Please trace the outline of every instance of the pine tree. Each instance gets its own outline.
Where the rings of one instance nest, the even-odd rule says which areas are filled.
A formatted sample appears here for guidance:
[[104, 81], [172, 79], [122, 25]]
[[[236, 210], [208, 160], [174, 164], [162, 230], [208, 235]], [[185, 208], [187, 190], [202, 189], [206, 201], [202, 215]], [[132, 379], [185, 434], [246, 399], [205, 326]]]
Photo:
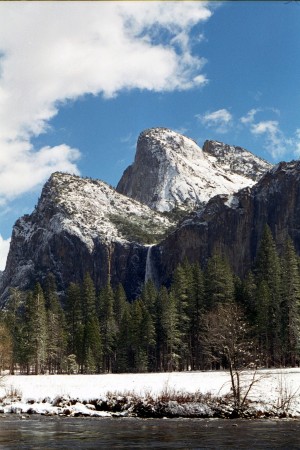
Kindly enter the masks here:
[[170, 371], [177, 370], [179, 366], [180, 354], [180, 348], [182, 344], [181, 336], [179, 328], [179, 324], [178, 303], [172, 290], [169, 295], [164, 291], [161, 296], [162, 310], [161, 322], [163, 337], [163, 364], [164, 370]]
[[27, 372], [29, 373], [31, 365], [34, 367], [34, 374], [44, 373], [47, 355], [47, 327], [45, 303], [43, 291], [40, 284], [37, 283], [33, 292], [28, 293], [26, 302], [25, 325], [23, 329], [24, 334], [24, 345], [26, 349], [26, 358], [28, 366]]
[[157, 366], [156, 353], [156, 333], [157, 311], [156, 309], [157, 305], [157, 299], [158, 293], [153, 282], [150, 279], [144, 286], [141, 296], [141, 300], [144, 306], [143, 309], [143, 320], [145, 324], [145, 333], [148, 337], [147, 351], [148, 371], [155, 371]]
[[130, 350], [131, 342], [131, 332], [130, 328], [131, 320], [131, 304], [127, 303], [124, 306], [120, 320], [118, 326], [119, 327], [116, 344], [116, 372], [128, 372], [131, 368], [131, 348]]
[[94, 284], [88, 272], [84, 277], [81, 296], [82, 300], [83, 333], [82, 346], [82, 359], [80, 362], [81, 368], [81, 372], [88, 373], [98, 372], [101, 370], [102, 352], [102, 346], [99, 322], [96, 312], [96, 296]]
[[172, 294], [176, 300], [177, 306], [177, 313], [179, 318], [178, 329], [181, 341], [180, 348], [180, 353], [179, 364], [180, 370], [188, 369], [191, 364], [190, 358], [189, 347], [190, 318], [188, 314], [189, 304], [189, 299], [192, 283], [192, 275], [189, 264], [185, 261], [184, 265], [178, 265], [174, 273], [171, 289]]
[[67, 326], [68, 338], [68, 355], [75, 355], [77, 363], [82, 367], [83, 363], [83, 332], [84, 328], [83, 317], [82, 305], [81, 292], [81, 288], [79, 284], [71, 283], [70, 284], [67, 290], [66, 301], [66, 305], [65, 309]]
[[[281, 268], [279, 258], [270, 228], [265, 225], [257, 256], [256, 265], [257, 285], [260, 286], [263, 281], [267, 285], [269, 294], [268, 306], [268, 310], [264, 317], [265, 322], [264, 327], [266, 330], [266, 336], [265, 343], [268, 342], [268, 348], [266, 348], [269, 358], [269, 364], [273, 365], [277, 365], [281, 364], [282, 351], [281, 340]], [[259, 316], [261, 310], [264, 311], [265, 305], [257, 305], [258, 317], [257, 316], [258, 323], [262, 324], [262, 320]]]
[[115, 319], [114, 308], [114, 294], [109, 282], [105, 287], [100, 293], [99, 300], [99, 318], [100, 328], [102, 340], [103, 364], [102, 368], [106, 372], [111, 372], [114, 364], [115, 364], [116, 337], [117, 333], [117, 324]]
[[7, 304], [5, 316], [5, 323], [9, 331], [12, 341], [12, 353], [10, 371], [11, 374], [14, 374], [16, 365], [17, 363], [22, 364], [23, 348], [22, 333], [22, 329], [24, 325], [23, 318], [21, 312], [21, 308], [24, 303], [25, 297], [23, 292], [16, 288], [11, 288], [9, 298]]
[[49, 274], [47, 277], [44, 290], [47, 320], [47, 327], [48, 331], [47, 340], [47, 359], [48, 369], [50, 373], [61, 373], [63, 369], [64, 359], [65, 361], [67, 343], [66, 324], [65, 315], [60, 303], [57, 293], [57, 286], [53, 274]]
[[197, 263], [192, 266], [191, 265], [192, 281], [189, 297], [189, 303], [188, 312], [190, 325], [189, 340], [189, 344], [191, 356], [191, 366], [192, 370], [197, 370], [201, 368], [203, 364], [203, 353], [202, 338], [201, 338], [203, 331], [203, 316], [205, 313], [205, 300], [204, 277], [199, 264]]
[[117, 330], [119, 330], [126, 307], [127, 303], [127, 299], [125, 291], [122, 284], [120, 283], [119, 283], [114, 293], [114, 315], [117, 327]]
[[166, 348], [165, 350], [165, 336], [162, 321], [162, 317], [164, 308], [164, 304], [167, 304], [168, 300], [168, 292], [166, 286], [161, 286], [161, 287], [156, 298], [155, 312], [155, 316], [156, 320], [155, 321], [156, 343], [156, 370], [161, 372], [165, 370], [164, 365]]
[[255, 323], [256, 311], [256, 298], [257, 288], [255, 276], [253, 272], [249, 271], [242, 283], [242, 300], [241, 300], [247, 314], [250, 323], [253, 324]]
[[209, 260], [205, 272], [205, 279], [206, 301], [208, 309], [212, 309], [219, 303], [223, 303], [232, 302], [234, 299], [234, 291], [235, 293], [233, 274], [231, 269], [228, 263], [221, 255], [216, 253]]
[[9, 369], [12, 367], [13, 361], [13, 339], [9, 329], [2, 317], [0, 320], [0, 381], [1, 379], [1, 375], [3, 370]]
[[266, 281], [262, 280], [257, 286], [256, 299], [257, 303], [256, 310], [256, 327], [259, 346], [259, 351], [261, 363], [264, 362], [267, 368], [270, 364], [270, 340], [271, 338], [269, 328], [269, 315], [271, 299], [271, 295], [269, 287]]
[[133, 371], [142, 372], [147, 370], [147, 353], [145, 343], [143, 336], [144, 330], [142, 329], [143, 323], [143, 303], [139, 300], [135, 300], [131, 307], [130, 337], [130, 365]]
[[294, 366], [299, 364], [300, 350], [300, 279], [297, 256], [293, 245], [290, 239], [288, 239], [285, 244], [284, 254], [282, 260], [282, 301], [281, 305], [282, 311], [282, 329], [281, 333], [282, 337], [284, 356], [284, 361], [285, 365]]

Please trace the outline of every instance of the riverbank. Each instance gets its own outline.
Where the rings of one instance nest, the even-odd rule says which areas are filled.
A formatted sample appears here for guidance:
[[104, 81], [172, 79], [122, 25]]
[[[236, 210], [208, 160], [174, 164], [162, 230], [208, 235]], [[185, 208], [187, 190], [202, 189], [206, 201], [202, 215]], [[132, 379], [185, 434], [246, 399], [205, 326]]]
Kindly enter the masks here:
[[[237, 412], [232, 399], [229, 373], [225, 371], [211, 371], [207, 372], [184, 372], [137, 374], [66, 375], [51, 375], [27, 376], [19, 375], [3, 377], [0, 389], [0, 413], [5, 414], [15, 413], [25, 417], [30, 414], [73, 416], [118, 417], [224, 417], [236, 417]], [[300, 369], [278, 369], [274, 370], [259, 370], [255, 376], [255, 382], [249, 393], [245, 406], [239, 413], [241, 417], [300, 417]], [[242, 395], [245, 394], [253, 378], [253, 371], [242, 375]]]

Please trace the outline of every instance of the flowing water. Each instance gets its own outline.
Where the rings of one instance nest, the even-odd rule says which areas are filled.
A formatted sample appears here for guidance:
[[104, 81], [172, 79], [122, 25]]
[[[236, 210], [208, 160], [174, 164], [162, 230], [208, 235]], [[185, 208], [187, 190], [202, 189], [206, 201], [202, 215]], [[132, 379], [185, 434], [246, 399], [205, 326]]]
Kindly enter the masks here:
[[106, 418], [85, 418], [51, 417], [34, 416], [24, 419], [17, 416], [0, 417], [0, 449], [66, 449], [70, 450], [85, 449], [174, 449], [300, 449], [300, 420], [251, 420], [191, 419], [142, 419], [126, 418], [122, 419]]
[[144, 282], [150, 281], [155, 282], [154, 277], [152, 263], [151, 255], [152, 253], [152, 249], [153, 245], [149, 245], [148, 248], [146, 260], [145, 274], [145, 278]]

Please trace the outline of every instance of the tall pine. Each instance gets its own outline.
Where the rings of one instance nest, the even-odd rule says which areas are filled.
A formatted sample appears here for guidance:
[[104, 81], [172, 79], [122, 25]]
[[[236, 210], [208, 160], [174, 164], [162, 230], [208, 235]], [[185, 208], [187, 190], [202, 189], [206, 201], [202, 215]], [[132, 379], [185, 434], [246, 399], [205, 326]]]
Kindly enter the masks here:
[[284, 253], [282, 259], [282, 304], [281, 302], [282, 313], [281, 332], [283, 345], [284, 359], [283, 361], [284, 365], [292, 366], [299, 365], [300, 349], [300, 278], [298, 264], [298, 259], [293, 245], [290, 239], [288, 239], [285, 244]]
[[[260, 328], [260, 337], [261, 346], [265, 349], [268, 365], [278, 365], [282, 363], [281, 320], [281, 268], [280, 261], [272, 234], [269, 227], [265, 226], [257, 254], [256, 267], [257, 283], [259, 291], [257, 298], [257, 323]], [[261, 295], [261, 290], [264, 290], [264, 296]]]
[[82, 300], [83, 333], [82, 346], [82, 358], [80, 362], [82, 373], [92, 373], [101, 371], [102, 353], [102, 346], [99, 321], [96, 312], [96, 294], [94, 284], [88, 272], [84, 277], [81, 296]]
[[113, 367], [115, 363], [116, 339], [117, 333], [117, 323], [115, 318], [114, 303], [114, 294], [109, 282], [104, 289], [100, 292], [99, 299], [99, 320], [101, 333], [102, 343], [102, 347], [103, 361], [102, 370], [105, 372], [111, 372]]

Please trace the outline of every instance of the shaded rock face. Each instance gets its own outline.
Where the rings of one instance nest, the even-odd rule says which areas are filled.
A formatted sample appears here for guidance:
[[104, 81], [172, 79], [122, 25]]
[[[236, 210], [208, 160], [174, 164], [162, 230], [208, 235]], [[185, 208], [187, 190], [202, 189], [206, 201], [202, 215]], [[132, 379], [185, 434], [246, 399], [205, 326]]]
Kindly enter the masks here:
[[135, 199], [147, 205], [151, 208], [161, 211], [169, 211], [178, 206], [190, 209], [204, 205], [209, 199], [218, 194], [231, 194], [244, 187], [253, 185], [271, 165], [241, 147], [230, 146], [216, 141], [206, 141], [202, 149], [192, 140], [171, 130], [162, 128], [155, 128], [143, 131], [138, 138], [136, 155], [134, 163], [126, 169], [117, 187], [117, 191], [127, 196]]
[[215, 163], [221, 164], [224, 169], [228, 171], [248, 178], [256, 182], [264, 175], [266, 171], [271, 169], [272, 165], [266, 161], [254, 155], [250, 152], [239, 146], [234, 146], [211, 140], [204, 141], [203, 150], [204, 154], [211, 158], [211, 160], [215, 159]]
[[[258, 243], [265, 223], [269, 224], [278, 242], [283, 242], [288, 231], [300, 253], [299, 163], [280, 164], [261, 178], [262, 173], [271, 166], [240, 147], [229, 146], [215, 141], [207, 141], [201, 150], [193, 140], [167, 129], [156, 128], [140, 133], [135, 161], [125, 172], [116, 190], [99, 180], [91, 180], [60, 173], [53, 174], [45, 185], [37, 206], [31, 215], [27, 215], [19, 219], [14, 227], [6, 268], [0, 278], [0, 303], [4, 303], [12, 286], [22, 289], [32, 288], [36, 281], [42, 282], [48, 272], [52, 272], [56, 278], [59, 289], [63, 294], [70, 282], [81, 282], [86, 272], [90, 273], [98, 290], [110, 280], [113, 287], [122, 282], [129, 299], [133, 299], [139, 294], [146, 278], [153, 280], [158, 288], [161, 283], [168, 283], [176, 265], [187, 257], [191, 261], [200, 261], [203, 265], [215, 250], [223, 250], [238, 274], [243, 274], [250, 268], [256, 253]], [[158, 211], [168, 211], [178, 206], [192, 212], [176, 228], [169, 216]]]
[[21, 289], [31, 288], [37, 280], [42, 282], [48, 272], [52, 272], [56, 278], [59, 290], [64, 292], [70, 282], [81, 282], [86, 272], [90, 273], [98, 290], [110, 280], [113, 286], [122, 283], [129, 298], [134, 298], [139, 294], [144, 281], [148, 247], [142, 243], [128, 239], [132, 226], [143, 237], [150, 238], [155, 241], [162, 231], [173, 225], [166, 217], [133, 200], [123, 196], [101, 181], [91, 180], [55, 172], [44, 186], [41, 197], [34, 212], [19, 219], [14, 226], [6, 268], [1, 279], [0, 291], [2, 302], [7, 298], [9, 287], [17, 287]]
[[231, 196], [217, 196], [210, 200], [203, 211], [193, 213], [181, 223], [176, 230], [172, 233], [160, 244], [158, 249], [160, 254], [159, 269], [161, 283], [168, 283], [175, 267], [187, 257], [190, 262], [200, 261], [204, 266], [209, 257], [216, 251], [224, 252], [236, 274], [243, 276], [252, 267], [263, 231], [266, 224], [270, 226], [279, 250], [289, 236], [292, 240], [299, 255], [300, 252], [300, 161], [288, 163], [281, 163], [269, 172], [252, 188], [246, 188]]
[[144, 279], [147, 250], [144, 246], [134, 243], [122, 244], [118, 242], [105, 243], [95, 239], [93, 252], [89, 250], [79, 238], [64, 230], [56, 234], [53, 234], [47, 239], [45, 230], [37, 233], [27, 242], [22, 238], [17, 237], [19, 222], [15, 225], [11, 247], [3, 280], [3, 300], [7, 297], [8, 292], [5, 288], [10, 286], [22, 289], [32, 288], [37, 280], [42, 283], [48, 272], [52, 272], [55, 276], [59, 291], [65, 292], [70, 282], [81, 282], [88, 271], [94, 281], [97, 290], [102, 289], [109, 280], [115, 288], [118, 283], [122, 283], [129, 298], [135, 298], [140, 292]]
[[[79, 238], [63, 230], [60, 234], [53, 234], [45, 243], [45, 237], [43, 233], [35, 235], [28, 244], [22, 240], [13, 238], [9, 257], [3, 281], [4, 287], [3, 299], [7, 296], [6, 286], [14, 286], [24, 289], [32, 288], [36, 280], [42, 283], [48, 272], [52, 272], [55, 276], [59, 291], [65, 291], [71, 282], [82, 282], [84, 276], [88, 271], [93, 279], [97, 290], [102, 289], [109, 279], [114, 287], [121, 282], [129, 298], [135, 298], [140, 292], [144, 279], [147, 249], [140, 245], [132, 243], [126, 245], [115, 242], [106, 245], [99, 240], [95, 242], [92, 254]], [[17, 274], [15, 270], [16, 263], [18, 269]], [[23, 248], [20, 256], [19, 248]]]

